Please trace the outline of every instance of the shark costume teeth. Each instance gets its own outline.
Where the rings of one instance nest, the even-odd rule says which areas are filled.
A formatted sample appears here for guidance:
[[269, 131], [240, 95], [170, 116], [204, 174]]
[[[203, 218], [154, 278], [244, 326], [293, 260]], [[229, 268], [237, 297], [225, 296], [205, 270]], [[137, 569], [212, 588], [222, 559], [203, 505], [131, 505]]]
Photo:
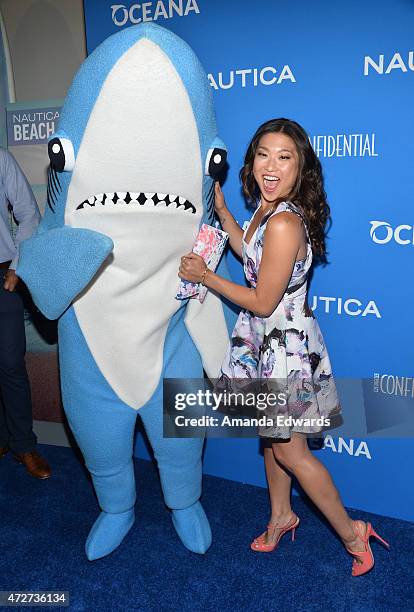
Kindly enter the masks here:
[[113, 193], [107, 193], [91, 196], [83, 201], [75, 210], [81, 210], [89, 207], [110, 206], [115, 205], [119, 206], [124, 205], [133, 206], [137, 205], [142, 206], [151, 206], [183, 208], [185, 211], [189, 211], [195, 215], [196, 209], [194, 205], [185, 198], [180, 196], [165, 194], [137, 192], [115, 192]]

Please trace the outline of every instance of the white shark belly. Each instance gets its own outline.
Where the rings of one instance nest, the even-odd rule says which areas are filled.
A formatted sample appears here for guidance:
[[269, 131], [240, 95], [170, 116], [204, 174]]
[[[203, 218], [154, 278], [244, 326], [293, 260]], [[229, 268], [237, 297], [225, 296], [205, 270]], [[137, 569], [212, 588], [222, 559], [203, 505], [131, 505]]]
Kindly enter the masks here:
[[[152, 396], [161, 376], [164, 341], [170, 318], [182, 304], [174, 298], [179, 282], [177, 275], [180, 257], [192, 248], [203, 212], [202, 203], [203, 164], [197, 125], [186, 89], [171, 61], [163, 51], [149, 40], [142, 39], [130, 48], [115, 64], [103, 85], [90, 116], [77, 154], [66, 205], [65, 222], [69, 226], [96, 230], [112, 238], [114, 242], [113, 259], [109, 260], [91, 284], [73, 304], [80, 326], [99, 369], [119, 397], [129, 406], [138, 409]], [[85, 206], [81, 211], [78, 206], [93, 195], [120, 192], [158, 192], [182, 197], [193, 205], [193, 210], [163, 205], [122, 204]]]
[[[73, 304], [80, 326], [93, 356], [104, 377], [120, 399], [133, 408], [138, 409], [149, 400], [156, 388], [162, 371], [164, 340], [170, 320], [182, 303], [174, 298], [180, 281], [177, 274], [180, 257], [194, 238], [194, 215], [186, 215], [184, 219], [177, 219], [178, 215], [168, 209], [154, 212], [147, 209], [138, 211], [130, 210], [114, 223], [112, 231], [108, 232], [108, 213], [98, 217], [102, 222], [102, 229], [113, 239], [115, 246], [113, 254], [92, 283]], [[89, 227], [88, 218], [90, 219], [90, 228], [100, 232], [97, 216], [84, 215], [82, 227]], [[154, 218], [157, 214], [157, 231], [154, 233]]]

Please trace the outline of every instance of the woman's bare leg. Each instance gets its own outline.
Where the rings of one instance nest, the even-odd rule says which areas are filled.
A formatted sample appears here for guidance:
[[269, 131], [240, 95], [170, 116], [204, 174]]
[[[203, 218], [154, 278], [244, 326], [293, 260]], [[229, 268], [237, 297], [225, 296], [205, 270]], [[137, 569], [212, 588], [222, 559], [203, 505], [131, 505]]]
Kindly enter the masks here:
[[264, 460], [270, 500], [271, 506], [271, 516], [269, 521], [269, 525], [276, 526], [266, 532], [265, 543], [269, 544], [276, 540], [279, 534], [279, 527], [282, 528], [291, 520], [293, 515], [290, 502], [292, 478], [285, 468], [276, 460], [272, 448], [264, 448]]
[[[272, 448], [276, 460], [295, 476], [303, 489], [327, 519], [349, 549], [356, 551], [363, 551], [365, 546], [362, 540], [355, 535], [354, 522], [347, 513], [343, 505], [338, 492], [327, 469], [322, 464], [309, 450], [306, 438], [303, 434], [293, 433], [290, 442], [282, 443], [273, 443]], [[362, 533], [366, 532], [366, 524], [358, 520]]]

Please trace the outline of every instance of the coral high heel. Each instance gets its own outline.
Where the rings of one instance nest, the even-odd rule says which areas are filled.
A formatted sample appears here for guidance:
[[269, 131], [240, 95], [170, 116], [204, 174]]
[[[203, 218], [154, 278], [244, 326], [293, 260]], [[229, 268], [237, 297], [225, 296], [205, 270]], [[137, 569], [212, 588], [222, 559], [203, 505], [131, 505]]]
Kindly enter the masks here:
[[[267, 532], [265, 532], [258, 537], [254, 539], [251, 545], [251, 550], [258, 552], [271, 552], [276, 549], [278, 545], [280, 540], [285, 533], [292, 531], [292, 542], [295, 538], [295, 533], [296, 529], [300, 521], [298, 516], [293, 515], [292, 519], [282, 528], [275, 542], [268, 544], [265, 543], [265, 537]], [[267, 530], [273, 529], [273, 531], [279, 526], [270, 524], [267, 526]]]
[[359, 576], [367, 573], [374, 567], [374, 557], [370, 546], [369, 539], [372, 535], [373, 536], [388, 548], [390, 547], [388, 543], [378, 535], [370, 523], [368, 521], [365, 535], [362, 533], [357, 523], [353, 523], [355, 533], [365, 544], [365, 551], [353, 551], [346, 547], [346, 549], [354, 558], [352, 569], [352, 576]]

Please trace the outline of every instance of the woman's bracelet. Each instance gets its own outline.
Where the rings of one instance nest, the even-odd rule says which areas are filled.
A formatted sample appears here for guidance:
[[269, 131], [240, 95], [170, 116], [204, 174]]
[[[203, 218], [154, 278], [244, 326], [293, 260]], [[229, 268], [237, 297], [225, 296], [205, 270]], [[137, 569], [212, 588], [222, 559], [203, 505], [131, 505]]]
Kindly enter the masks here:
[[204, 271], [203, 272], [201, 276], [201, 280], [200, 281], [203, 286], [205, 285], [205, 279], [206, 275], [209, 270], [210, 269], [206, 266]]

